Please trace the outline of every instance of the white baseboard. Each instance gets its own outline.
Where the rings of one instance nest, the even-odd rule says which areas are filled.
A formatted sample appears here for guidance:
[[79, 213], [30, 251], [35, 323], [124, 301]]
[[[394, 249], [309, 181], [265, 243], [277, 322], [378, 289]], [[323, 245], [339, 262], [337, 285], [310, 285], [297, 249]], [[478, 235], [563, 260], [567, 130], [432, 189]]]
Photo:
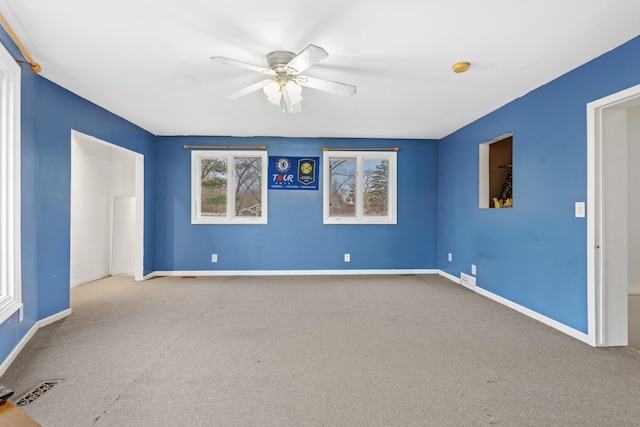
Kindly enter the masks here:
[[0, 365], [0, 377], [4, 374], [11, 364], [36, 332], [41, 328], [64, 318], [70, 315], [72, 311], [71, 309], [67, 309], [41, 320], [37, 321], [29, 330], [16, 346], [7, 357]]
[[[572, 337], [593, 346], [597, 345], [589, 335], [577, 330], [557, 321], [507, 299], [484, 289], [476, 285], [475, 287], [464, 287], [508, 307], [551, 327]], [[462, 284], [460, 279], [444, 271], [438, 270], [438, 274], [449, 279], [457, 284]]]
[[380, 275], [425, 274], [435, 274], [439, 271], [435, 269], [373, 269], [357, 270], [352, 270], [209, 270], [187, 271], [156, 271], [144, 277], [145, 280], [155, 277], [166, 276], [175, 276], [179, 277], [186, 276], [284, 276], [317, 275]]
[[[144, 276], [143, 281], [154, 277], [169, 276], [177, 277], [188, 276], [273, 276], [280, 275], [284, 276], [305, 275], [371, 275], [416, 274], [438, 274], [457, 284], [461, 284], [460, 278], [438, 269], [376, 269], [372, 270], [240, 270], [170, 271], [156, 271]], [[473, 288], [466, 288], [515, 310], [555, 329], [592, 346], [596, 346], [589, 335], [561, 323], [477, 286]], [[8, 368], [35, 333], [39, 329], [64, 318], [71, 314], [70, 308], [36, 322], [7, 357], [0, 365], [0, 376], [4, 374]]]
[[[150, 279], [157, 276], [155, 271], [150, 273], [142, 277], [141, 281], [149, 280]], [[137, 277], [135, 280], [138, 281]]]
[[441, 270], [437, 270], [437, 274], [442, 276], [457, 284], [461, 284], [461, 279], [446, 272]]

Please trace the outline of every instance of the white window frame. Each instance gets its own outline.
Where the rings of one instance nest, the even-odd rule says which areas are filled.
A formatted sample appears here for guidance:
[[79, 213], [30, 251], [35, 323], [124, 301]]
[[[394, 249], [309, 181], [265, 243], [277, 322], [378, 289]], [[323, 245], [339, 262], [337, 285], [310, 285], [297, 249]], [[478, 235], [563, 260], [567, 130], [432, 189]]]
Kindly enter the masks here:
[[[267, 224], [268, 214], [267, 206], [268, 170], [268, 156], [266, 151], [226, 151], [204, 150], [193, 150], [192, 155], [192, 213], [191, 224]], [[245, 158], [250, 157], [261, 158], [262, 164], [261, 187], [261, 217], [243, 216], [235, 216], [235, 199], [229, 195], [235, 195], [235, 158], [239, 157]], [[201, 215], [200, 207], [201, 205], [201, 180], [200, 176], [201, 160], [210, 158], [226, 158], [227, 162], [227, 212], [226, 216], [207, 216]]]
[[21, 274], [21, 239], [20, 206], [21, 202], [20, 183], [20, 79], [21, 69], [8, 51], [0, 43], [0, 121], [0, 188], [0, 324], [3, 323], [17, 311], [20, 311], [19, 321], [22, 321], [23, 314]]
[[[397, 224], [397, 152], [355, 151], [332, 151], [328, 150], [323, 152], [323, 224]], [[330, 216], [330, 191], [331, 187], [330, 174], [330, 158], [349, 159], [354, 159], [356, 162], [356, 203], [354, 216]], [[364, 160], [384, 160], [388, 161], [388, 185], [389, 189], [388, 212], [387, 216], [364, 216], [363, 189], [364, 165]]]

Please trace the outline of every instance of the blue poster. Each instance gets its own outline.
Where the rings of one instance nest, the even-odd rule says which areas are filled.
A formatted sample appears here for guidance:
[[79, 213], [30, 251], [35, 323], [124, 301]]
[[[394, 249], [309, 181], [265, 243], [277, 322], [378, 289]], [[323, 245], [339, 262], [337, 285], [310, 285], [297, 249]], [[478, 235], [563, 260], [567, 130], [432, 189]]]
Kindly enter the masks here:
[[319, 157], [299, 157], [269, 156], [269, 189], [309, 190], [318, 190], [317, 170], [319, 163]]

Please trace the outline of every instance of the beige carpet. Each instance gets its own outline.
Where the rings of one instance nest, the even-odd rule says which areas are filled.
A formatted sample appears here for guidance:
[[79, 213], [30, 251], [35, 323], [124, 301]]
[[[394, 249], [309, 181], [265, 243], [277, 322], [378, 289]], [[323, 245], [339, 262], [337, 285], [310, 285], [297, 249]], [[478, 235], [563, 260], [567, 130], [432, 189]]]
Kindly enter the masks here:
[[39, 331], [0, 380], [16, 392], [16, 398], [46, 380], [64, 380], [23, 410], [44, 426], [476, 426], [640, 426], [640, 354], [626, 348], [595, 349], [438, 276], [389, 276], [311, 277], [161, 278], [139, 283], [127, 277], [109, 278], [72, 289], [72, 315]]

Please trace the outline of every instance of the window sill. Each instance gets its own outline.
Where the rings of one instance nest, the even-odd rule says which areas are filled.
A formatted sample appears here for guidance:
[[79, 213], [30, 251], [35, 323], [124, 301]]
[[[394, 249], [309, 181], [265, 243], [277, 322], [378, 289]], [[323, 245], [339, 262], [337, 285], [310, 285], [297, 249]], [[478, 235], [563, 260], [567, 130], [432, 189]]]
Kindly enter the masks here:
[[364, 225], [389, 224], [393, 225], [397, 224], [396, 218], [383, 218], [367, 219], [365, 220], [356, 218], [344, 217], [331, 217], [324, 219], [323, 224], [348, 224], [353, 225], [357, 224]]
[[266, 224], [268, 223], [266, 218], [261, 218], [241, 219], [237, 218], [231, 219], [218, 219], [214, 220], [207, 218], [196, 218], [191, 220], [191, 224], [197, 224], [220, 225], [238, 225], [245, 224], [243, 225], [252, 224]]
[[2, 324], [8, 319], [23, 308], [23, 303], [13, 300], [9, 301], [0, 308], [0, 324]]

